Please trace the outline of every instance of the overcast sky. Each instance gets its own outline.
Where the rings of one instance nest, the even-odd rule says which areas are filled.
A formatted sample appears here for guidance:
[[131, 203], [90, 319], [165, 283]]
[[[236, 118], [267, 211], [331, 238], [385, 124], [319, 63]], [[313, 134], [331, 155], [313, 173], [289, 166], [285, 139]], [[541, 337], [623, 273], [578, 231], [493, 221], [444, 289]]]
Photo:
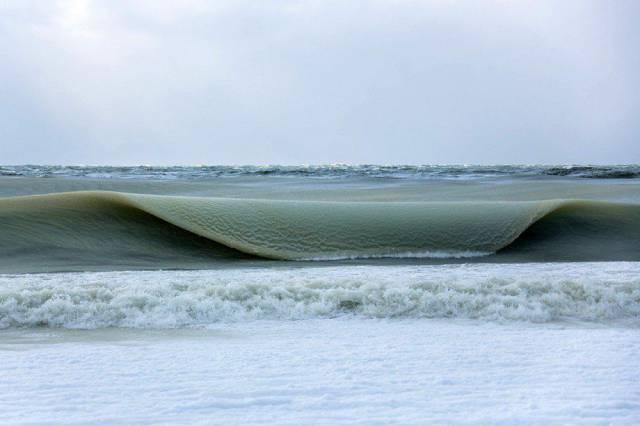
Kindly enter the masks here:
[[0, 164], [155, 164], [482, 163], [640, 163], [640, 1], [450, 0], [196, 1], [84, 1], [80, 0], [46, 1], [7, 0], [0, 2]]

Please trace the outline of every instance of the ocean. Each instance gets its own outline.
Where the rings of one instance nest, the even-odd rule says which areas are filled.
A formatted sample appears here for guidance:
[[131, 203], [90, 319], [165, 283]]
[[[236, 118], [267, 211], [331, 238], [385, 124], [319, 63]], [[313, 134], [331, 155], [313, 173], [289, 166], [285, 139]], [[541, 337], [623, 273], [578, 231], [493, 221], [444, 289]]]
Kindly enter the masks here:
[[0, 406], [5, 424], [176, 424], [567, 424], [638, 424], [640, 418], [640, 252], [640, 166], [539, 165], [521, 166], [378, 166], [374, 165], [284, 166], [105, 167], [24, 165], [0, 167]]

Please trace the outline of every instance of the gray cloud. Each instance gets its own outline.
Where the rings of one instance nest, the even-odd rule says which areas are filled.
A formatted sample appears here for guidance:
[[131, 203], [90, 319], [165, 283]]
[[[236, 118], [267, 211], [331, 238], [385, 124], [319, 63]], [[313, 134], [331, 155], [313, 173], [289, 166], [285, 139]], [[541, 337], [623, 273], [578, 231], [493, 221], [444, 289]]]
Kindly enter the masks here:
[[640, 3], [633, 1], [429, 1], [234, 1], [126, 2], [69, 0], [57, 2], [7, 1], [0, 6], [0, 163], [170, 164], [307, 163], [640, 163], [640, 54]]

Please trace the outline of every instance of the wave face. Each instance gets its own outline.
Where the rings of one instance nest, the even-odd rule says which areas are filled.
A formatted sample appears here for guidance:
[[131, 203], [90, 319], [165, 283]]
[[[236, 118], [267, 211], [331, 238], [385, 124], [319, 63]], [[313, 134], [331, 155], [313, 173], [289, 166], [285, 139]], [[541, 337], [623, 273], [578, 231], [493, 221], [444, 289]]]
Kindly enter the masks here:
[[235, 269], [220, 271], [176, 271], [6, 275], [0, 275], [0, 328], [27, 327], [101, 328], [108, 327], [165, 328], [200, 326], [216, 323], [256, 320], [291, 320], [348, 316], [371, 318], [459, 318], [480, 320], [541, 322], [556, 321], [620, 321], [636, 326], [640, 315], [640, 263], [618, 263], [400, 266], [363, 266], [315, 268]]
[[190, 268], [257, 258], [283, 260], [327, 260], [369, 258], [431, 258], [496, 259], [501, 261], [618, 260], [640, 260], [640, 205], [590, 201], [558, 200], [522, 202], [345, 202], [289, 201], [185, 197], [130, 194], [111, 192], [75, 192], [38, 196], [8, 198], [0, 200], [0, 263], [7, 272], [36, 271], [39, 264], [44, 271], [81, 269], [94, 265], [128, 268]]
[[336, 178], [370, 177], [377, 178], [420, 179], [473, 179], [503, 177], [544, 177], [548, 176], [605, 179], [640, 179], [640, 165], [612, 165], [606, 166], [586, 165], [560, 165], [554, 166], [532, 165], [495, 165], [491, 166], [469, 165], [356, 165], [334, 164], [330, 165], [289, 166], [278, 165], [260, 166], [176, 166], [169, 167], [145, 166], [124, 167], [118, 166], [72, 166], [36, 165], [0, 166], [0, 176], [41, 177], [73, 177], [107, 179], [116, 178], [125, 179], [195, 180], [225, 177], [252, 176]]

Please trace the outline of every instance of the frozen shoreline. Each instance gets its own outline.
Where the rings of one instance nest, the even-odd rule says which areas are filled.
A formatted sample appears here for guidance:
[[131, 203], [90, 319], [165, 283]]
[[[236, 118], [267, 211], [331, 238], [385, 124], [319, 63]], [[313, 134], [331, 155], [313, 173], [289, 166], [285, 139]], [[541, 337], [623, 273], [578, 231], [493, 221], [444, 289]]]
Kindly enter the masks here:
[[6, 423], [72, 423], [99, 422], [115, 424], [137, 423], [294, 424], [354, 424], [495, 423], [599, 423], [632, 424], [640, 421], [640, 370], [633, 368], [640, 356], [640, 335], [635, 327], [610, 327], [600, 324], [557, 324], [497, 323], [462, 320], [336, 318], [293, 321], [260, 321], [212, 325], [207, 329], [156, 330], [106, 329], [97, 330], [13, 329], [0, 331], [0, 408]]

